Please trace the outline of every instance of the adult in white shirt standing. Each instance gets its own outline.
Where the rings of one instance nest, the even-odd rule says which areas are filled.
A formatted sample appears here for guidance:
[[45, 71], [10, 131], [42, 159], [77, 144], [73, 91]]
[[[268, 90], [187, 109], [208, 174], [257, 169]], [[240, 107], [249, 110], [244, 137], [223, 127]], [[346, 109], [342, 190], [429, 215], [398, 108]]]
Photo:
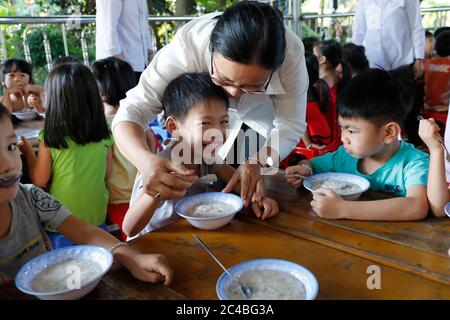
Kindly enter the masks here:
[[[416, 80], [423, 75], [423, 61], [425, 53], [425, 35], [420, 12], [420, 0], [359, 0], [356, 9], [353, 24], [353, 33], [352, 42], [358, 45], [363, 45], [371, 68], [380, 68], [389, 71], [405, 66], [411, 66]], [[417, 97], [412, 104], [405, 123], [405, 128], [409, 142], [415, 145], [422, 143], [418, 135], [419, 123], [416, 116], [420, 113], [421, 102]]]
[[357, 5], [353, 25], [353, 33], [352, 42], [358, 45], [363, 45], [371, 68], [381, 68], [389, 71], [407, 65], [413, 65], [416, 78], [420, 77], [423, 72], [423, 61], [425, 49], [425, 34], [420, 13], [420, 2], [417, 0], [360, 0]]
[[153, 55], [152, 46], [151, 34], [148, 22], [148, 9], [146, 0], [96, 0], [96, 60], [114, 56], [127, 61], [132, 67], [136, 74], [139, 76], [149, 63]]
[[[162, 111], [161, 98], [168, 83], [184, 72], [209, 72], [214, 83], [222, 87], [230, 98], [230, 127], [233, 129], [227, 141], [234, 140], [233, 135], [243, 122], [267, 138], [266, 143], [254, 157], [260, 161], [267, 158], [259, 155], [279, 153], [281, 158], [287, 156], [303, 135], [305, 128], [306, 93], [308, 85], [308, 80], [302, 41], [290, 30], [286, 30], [281, 14], [270, 5], [252, 1], [243, 1], [235, 4], [220, 15], [216, 13], [204, 15], [188, 23], [179, 30], [171, 43], [158, 51], [148, 68], [143, 72], [139, 85], [127, 93], [127, 98], [122, 101], [113, 123], [113, 133], [119, 149], [142, 173], [146, 193], [158, 198], [169, 199], [181, 197], [185, 194], [187, 188], [197, 179], [192, 172], [184, 167], [152, 154], [146, 145], [144, 131], [153, 117]], [[251, 201], [259, 201], [264, 193], [264, 183], [260, 172], [261, 164], [253, 161], [246, 161], [241, 164], [224, 190], [231, 191], [237, 184], [241, 184], [241, 195], [247, 207]], [[280, 147], [272, 148], [278, 138]]]

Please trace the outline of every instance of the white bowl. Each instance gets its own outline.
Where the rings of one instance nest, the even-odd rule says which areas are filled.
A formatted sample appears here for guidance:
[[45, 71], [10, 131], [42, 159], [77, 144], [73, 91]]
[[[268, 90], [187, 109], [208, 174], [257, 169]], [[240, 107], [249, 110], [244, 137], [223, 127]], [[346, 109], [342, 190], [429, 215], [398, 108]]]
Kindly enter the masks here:
[[[262, 258], [246, 261], [235, 265], [228, 270], [234, 277], [238, 278], [246, 273], [258, 270], [266, 270], [283, 271], [298, 279], [304, 287], [306, 295], [306, 300], [314, 300], [317, 295], [319, 287], [317, 280], [313, 274], [306, 268], [296, 263], [287, 260]], [[236, 285], [229, 275], [224, 272], [219, 278], [216, 285], [216, 292], [220, 300], [233, 300], [229, 294], [230, 285]]]
[[[112, 266], [113, 260], [112, 254], [107, 250], [99, 246], [87, 245], [78, 245], [58, 249], [48, 252], [33, 259], [26, 263], [20, 270], [16, 276], [15, 283], [18, 289], [27, 294], [33, 295], [43, 300], [68, 300], [79, 299], [87, 294], [95, 288], [103, 276]], [[96, 263], [100, 266], [101, 272], [91, 279], [78, 289], [69, 289], [51, 292], [45, 292], [35, 291], [32, 287], [33, 280], [39, 273], [52, 266], [70, 260], [88, 260]], [[73, 273], [68, 272], [68, 279]]]
[[445, 205], [444, 210], [445, 212], [448, 217], [450, 218], [450, 202], [449, 202]]
[[33, 120], [37, 118], [38, 114], [34, 109], [27, 109], [29, 110], [24, 110], [12, 113], [15, 117], [23, 121], [29, 121]]
[[[186, 197], [178, 201], [175, 206], [175, 210], [178, 215], [186, 219], [194, 227], [205, 230], [214, 230], [223, 227], [231, 221], [237, 212], [241, 210], [243, 206], [243, 202], [241, 198], [233, 194], [218, 192], [207, 192]], [[200, 205], [215, 204], [218, 203], [224, 203], [230, 207], [230, 211], [214, 217], [193, 217], [192, 214], [196, 207]]]
[[[330, 179], [346, 182], [352, 183], [358, 186], [359, 190], [356, 192], [349, 193], [345, 193], [335, 192], [338, 194], [345, 200], [354, 200], [358, 199], [363, 192], [367, 191], [370, 187], [370, 181], [363, 177], [356, 175], [345, 173], [331, 172], [327, 172], [329, 173], [324, 173], [312, 175], [311, 178], [316, 179], [314, 180], [322, 181]], [[305, 188], [313, 193], [317, 191], [313, 186], [312, 182], [309, 180], [303, 180], [303, 185]]]

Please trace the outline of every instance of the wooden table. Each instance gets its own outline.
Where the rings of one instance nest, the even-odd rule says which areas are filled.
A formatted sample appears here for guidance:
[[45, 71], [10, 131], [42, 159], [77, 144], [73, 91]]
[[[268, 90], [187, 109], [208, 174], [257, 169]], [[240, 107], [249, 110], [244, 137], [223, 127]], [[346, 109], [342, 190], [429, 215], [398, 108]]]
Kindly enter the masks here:
[[[429, 218], [420, 222], [367, 222], [339, 220], [325, 220], [317, 217], [310, 209], [311, 194], [294, 190], [280, 177], [267, 177], [266, 182], [267, 194], [278, 200], [281, 212], [276, 218], [266, 221], [257, 220], [252, 214], [244, 210], [227, 226], [215, 231], [204, 231], [193, 228], [186, 221], [181, 220], [161, 230], [153, 232], [135, 240], [132, 244], [138, 250], [149, 253], [157, 252], [165, 254], [177, 274], [171, 288], [135, 281], [124, 269], [116, 269], [107, 274], [99, 286], [86, 299], [113, 299], [117, 298], [136, 299], [216, 299], [215, 286], [221, 270], [209, 256], [196, 243], [191, 234], [196, 233], [206, 242], [227, 267], [243, 261], [263, 257], [287, 259], [305, 266], [314, 273], [319, 283], [318, 299], [450, 299], [450, 259], [447, 254], [450, 243], [450, 224], [447, 218]], [[369, 277], [368, 268], [374, 265], [379, 266], [381, 273], [381, 289], [368, 289], [367, 282]], [[11, 285], [4, 294], [0, 289], [0, 299], [5, 297], [26, 298]], [[364, 199], [378, 199], [380, 194], [365, 194]]]

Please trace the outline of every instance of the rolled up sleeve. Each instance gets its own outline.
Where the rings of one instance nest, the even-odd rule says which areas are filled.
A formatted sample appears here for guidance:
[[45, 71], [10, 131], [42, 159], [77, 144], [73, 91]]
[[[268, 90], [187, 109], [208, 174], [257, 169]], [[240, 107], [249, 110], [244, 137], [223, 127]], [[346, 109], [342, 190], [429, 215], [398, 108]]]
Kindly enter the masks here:
[[96, 0], [96, 7], [97, 11], [96, 20], [96, 45], [101, 47], [101, 50], [97, 50], [98, 53], [96, 59], [101, 59], [119, 54], [122, 52], [118, 35], [117, 28], [122, 10], [123, 0]]

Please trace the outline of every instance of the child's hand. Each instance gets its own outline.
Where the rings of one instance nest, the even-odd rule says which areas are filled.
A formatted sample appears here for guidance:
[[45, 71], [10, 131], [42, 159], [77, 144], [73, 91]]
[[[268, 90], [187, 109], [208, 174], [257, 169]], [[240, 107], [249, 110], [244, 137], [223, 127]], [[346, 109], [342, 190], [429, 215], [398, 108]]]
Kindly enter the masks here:
[[40, 112], [44, 112], [45, 111], [42, 105], [42, 101], [39, 95], [37, 95], [33, 93], [32, 93], [28, 96], [27, 100], [28, 104], [29, 104], [30, 108], [34, 108]]
[[441, 147], [439, 140], [440, 134], [439, 135], [440, 128], [432, 118], [428, 119], [425, 119], [420, 121], [419, 128], [419, 135], [420, 137], [428, 147], [430, 150], [440, 149]]
[[162, 282], [166, 285], [170, 285], [173, 281], [174, 273], [164, 256], [160, 254], [143, 254], [137, 253], [130, 258], [126, 265], [127, 268], [133, 276], [137, 279], [148, 282], [154, 283], [158, 283]]
[[285, 177], [287, 182], [293, 186], [294, 188], [298, 188], [301, 184], [303, 180], [303, 179], [299, 177], [293, 176], [295, 173], [306, 176], [310, 176], [312, 172], [311, 168], [308, 166], [304, 164], [301, 165], [293, 166], [286, 168], [286, 172]]
[[16, 84], [9, 88], [9, 90], [10, 94], [14, 94], [20, 96], [24, 95], [25, 93], [25, 86], [21, 84]]
[[322, 188], [317, 190], [317, 191], [313, 193], [313, 199], [311, 203], [312, 209], [316, 212], [318, 216], [328, 219], [341, 219], [345, 217], [339, 212], [339, 204], [345, 201], [341, 197], [331, 190]]
[[24, 138], [22, 135], [18, 141], [17, 147], [18, 146], [20, 151], [25, 155], [29, 154], [30, 152], [32, 153], [34, 152], [32, 146], [29, 142], [25, 137]]
[[253, 211], [257, 217], [262, 219], [263, 220], [273, 217], [277, 215], [279, 211], [278, 205], [276, 201], [270, 198], [266, 197], [264, 197], [261, 201], [252, 203], [251, 206]]

